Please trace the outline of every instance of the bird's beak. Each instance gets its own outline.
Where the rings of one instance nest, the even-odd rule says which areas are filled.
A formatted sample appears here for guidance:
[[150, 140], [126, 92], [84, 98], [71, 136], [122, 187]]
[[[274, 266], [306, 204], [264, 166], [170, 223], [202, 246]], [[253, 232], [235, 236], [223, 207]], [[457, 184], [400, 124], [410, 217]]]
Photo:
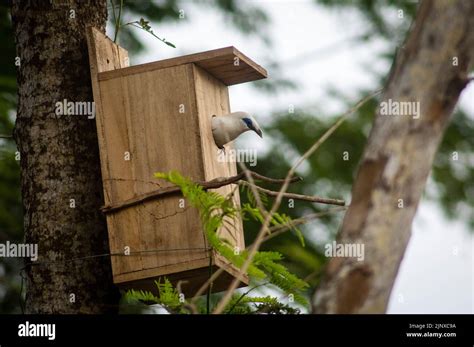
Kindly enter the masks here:
[[256, 129], [255, 132], [262, 138], [263, 138], [263, 134], [261, 130], [262, 129]]

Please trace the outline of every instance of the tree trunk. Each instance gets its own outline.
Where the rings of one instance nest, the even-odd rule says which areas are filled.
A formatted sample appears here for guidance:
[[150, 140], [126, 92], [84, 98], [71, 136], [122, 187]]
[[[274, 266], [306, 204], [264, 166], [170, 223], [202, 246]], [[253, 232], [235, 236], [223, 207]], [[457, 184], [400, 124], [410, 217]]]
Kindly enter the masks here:
[[474, 58], [474, 2], [470, 0], [451, 0], [422, 1], [405, 44], [399, 51], [394, 68], [385, 89], [383, 101], [388, 103], [391, 98], [392, 102], [418, 102], [420, 107], [419, 119], [414, 115], [383, 115], [383, 107], [379, 108], [374, 123], [352, 191], [352, 202], [345, 216], [338, 239], [338, 243], [349, 244], [359, 243], [365, 245], [365, 260], [360, 262], [355, 258], [332, 258], [329, 262], [320, 286], [314, 295], [313, 308], [315, 313], [382, 313], [386, 311], [392, 287], [411, 234], [411, 225], [438, 146], [459, 96], [468, 81], [467, 74]]
[[38, 260], [27, 267], [26, 313], [102, 313], [116, 308], [118, 293], [112, 283], [110, 260], [107, 256], [79, 260], [75, 258], [108, 253], [108, 244], [105, 220], [99, 209], [103, 202], [95, 119], [88, 119], [87, 115], [56, 115], [56, 103], [64, 100], [76, 102], [92, 101], [92, 95], [86, 39], [86, 26], [93, 25], [105, 31], [107, 15], [106, 0], [88, 1], [73, 0], [63, 1], [15, 1], [11, 9], [17, 47], [17, 55], [22, 60], [18, 72], [18, 111], [14, 135], [21, 155], [21, 182], [24, 211], [25, 243], [38, 243]]

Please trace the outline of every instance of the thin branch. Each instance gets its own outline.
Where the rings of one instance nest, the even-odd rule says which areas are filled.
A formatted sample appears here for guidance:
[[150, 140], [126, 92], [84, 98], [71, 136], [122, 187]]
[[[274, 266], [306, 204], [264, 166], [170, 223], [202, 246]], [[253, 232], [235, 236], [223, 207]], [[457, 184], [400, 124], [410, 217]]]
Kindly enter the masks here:
[[140, 22], [136, 21], [133, 21], [135, 22], [130, 22], [125, 24], [124, 26], [127, 25], [129, 25], [139, 29], [143, 30], [148, 33], [150, 34], [159, 40], [165, 43], [167, 42], [166, 40], [157, 36], [153, 31], [149, 30], [148, 30], [144, 28], [140, 25], [138, 23]]
[[200, 296], [202, 296], [211, 283], [212, 283], [225, 271], [224, 268], [218, 268], [218, 270], [214, 272], [210, 278], [202, 285], [194, 295], [191, 301], [191, 303], [193, 303], [194, 304]]
[[[345, 206], [345, 201], [337, 199], [325, 198], [314, 196], [304, 195], [292, 193], [283, 193], [282, 196], [286, 198], [291, 199], [306, 201], [325, 204], [341, 206]], [[270, 190], [254, 185], [255, 189], [264, 193], [267, 195], [276, 197], [280, 193], [275, 191]], [[245, 181], [240, 181], [239, 184], [249, 186], [253, 185]]]
[[246, 272], [259, 248], [263, 241], [265, 234], [268, 230], [269, 225], [273, 215], [280, 206], [283, 196], [289, 185], [291, 179], [297, 168], [321, 146], [348, 117], [350, 115], [356, 111], [366, 102], [383, 91], [382, 90], [378, 90], [361, 100], [354, 106], [343, 114], [336, 123], [327, 130], [299, 159], [288, 172], [285, 181], [280, 190], [269, 213], [266, 217], [257, 236], [246, 260], [243, 265], [239, 270], [239, 274], [237, 276], [232, 282], [222, 299], [221, 299], [213, 313], [216, 314], [222, 313], [240, 282], [239, 278]]
[[148, 33], [155, 37], [155, 38], [168, 45], [172, 47], [176, 48], [174, 44], [168, 41], [164, 38], [161, 38], [156, 35], [148, 24], [148, 21], [144, 21], [142, 18], [140, 21], [134, 21], [126, 23], [122, 26], [126, 26], [129, 25], [136, 28], [143, 30]]
[[[246, 170], [249, 176], [245, 175], [251, 184], [255, 184], [256, 183], [252, 182], [252, 178], [270, 183], [278, 184], [280, 183], [284, 183], [284, 179], [276, 179], [264, 176], [253, 171], [249, 170], [245, 166], [243, 163], [239, 162], [239, 163], [243, 169], [244, 173]], [[303, 179], [302, 177], [297, 176], [292, 179], [291, 182], [292, 183], [300, 181], [304, 180]]]
[[343, 207], [335, 207], [322, 212], [315, 213], [309, 214], [297, 219], [292, 220], [291, 223], [280, 225], [275, 226], [269, 229], [269, 235], [265, 236], [262, 243], [282, 234], [289, 230], [298, 225], [305, 224], [312, 220], [320, 218], [328, 215], [334, 212], [338, 212], [347, 210], [347, 207]]
[[[239, 161], [238, 160], [239, 165], [241, 168], [249, 184], [252, 194], [254, 197], [256, 204], [256, 206], [262, 214], [265, 217], [268, 212], [265, 206], [261, 200], [261, 199], [260, 195], [255, 187], [257, 186], [255, 183], [254, 178], [252, 175], [252, 173], [246, 166], [243, 162]], [[285, 180], [275, 179], [271, 179], [272, 183], [281, 183]], [[257, 174], [261, 180], [265, 180], [265, 176], [262, 176]]]
[[[118, 211], [128, 207], [137, 205], [147, 201], [153, 200], [164, 195], [176, 194], [182, 192], [179, 186], [169, 186], [152, 191], [148, 193], [137, 196], [115, 204], [106, 205], [101, 208], [102, 213], [110, 213]], [[223, 186], [231, 184], [243, 179], [245, 175], [245, 171], [234, 176], [226, 178], [224, 177], [217, 178], [206, 182], [195, 182], [200, 185], [206, 190], [219, 188]], [[259, 174], [249, 171], [251, 176], [258, 177], [258, 179], [271, 183], [280, 183], [285, 181], [280, 179], [269, 178]], [[291, 180], [291, 182], [296, 182], [301, 180], [301, 177], [296, 177]]]
[[[121, 20], [123, 5], [123, 0], [120, 0], [120, 5], [118, 15], [115, 22], [116, 26], [115, 35], [114, 33], [114, 38], [113, 42], [116, 43], [118, 36], [119, 31], [121, 27]], [[114, 14], [115, 16], [115, 11]]]
[[113, 18], [113, 20], [116, 26], [116, 18], [115, 5], [114, 0], [111, 0], [111, 6]]
[[[210, 299], [212, 291], [212, 283], [211, 283], [208, 288], [206, 298], [206, 314], [209, 314], [210, 312]], [[208, 269], [209, 275], [209, 280], [212, 276], [212, 274], [213, 260], [212, 251], [210, 251], [209, 258], [209, 265]]]

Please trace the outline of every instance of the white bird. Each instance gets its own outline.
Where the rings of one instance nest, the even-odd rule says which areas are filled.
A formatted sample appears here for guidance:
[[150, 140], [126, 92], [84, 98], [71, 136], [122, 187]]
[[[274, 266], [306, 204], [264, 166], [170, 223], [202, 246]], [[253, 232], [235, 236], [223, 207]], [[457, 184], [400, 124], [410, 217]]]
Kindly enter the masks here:
[[235, 112], [221, 116], [212, 115], [212, 131], [215, 142], [218, 148], [223, 149], [225, 144], [233, 140], [243, 133], [247, 131], [251, 130], [258, 134], [262, 139], [263, 137], [262, 132], [256, 120], [248, 113], [238, 111], [240, 112]]

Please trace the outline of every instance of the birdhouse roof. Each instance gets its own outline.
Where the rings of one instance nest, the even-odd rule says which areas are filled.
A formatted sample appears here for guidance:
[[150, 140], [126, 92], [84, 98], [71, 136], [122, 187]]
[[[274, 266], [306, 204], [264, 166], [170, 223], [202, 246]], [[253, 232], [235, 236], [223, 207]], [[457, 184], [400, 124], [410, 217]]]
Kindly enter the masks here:
[[267, 77], [267, 71], [234, 47], [228, 47], [172, 58], [134, 66], [103, 72], [98, 75], [99, 80], [106, 80], [118, 77], [151, 71], [186, 64], [193, 63], [202, 68], [228, 86], [241, 83], [259, 80]]

